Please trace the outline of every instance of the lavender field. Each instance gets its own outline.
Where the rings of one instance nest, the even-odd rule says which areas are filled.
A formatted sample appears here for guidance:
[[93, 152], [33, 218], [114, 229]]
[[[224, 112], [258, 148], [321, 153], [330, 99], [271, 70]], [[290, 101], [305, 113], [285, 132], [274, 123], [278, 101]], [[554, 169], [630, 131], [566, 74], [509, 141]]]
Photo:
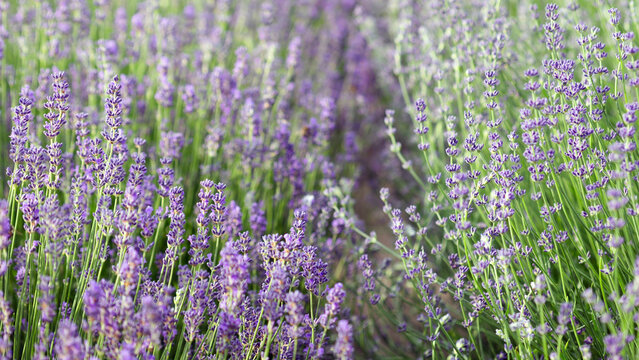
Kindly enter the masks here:
[[639, 103], [639, 0], [532, 1], [487, 0], [0, 0], [0, 359], [158, 359], [639, 359], [639, 152], [635, 138]]

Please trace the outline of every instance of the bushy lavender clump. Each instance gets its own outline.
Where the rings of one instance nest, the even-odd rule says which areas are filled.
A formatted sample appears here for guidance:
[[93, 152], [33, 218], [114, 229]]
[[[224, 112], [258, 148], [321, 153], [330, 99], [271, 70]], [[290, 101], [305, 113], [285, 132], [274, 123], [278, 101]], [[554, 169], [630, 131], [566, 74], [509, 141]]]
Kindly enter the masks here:
[[354, 215], [343, 206], [332, 206], [328, 187], [339, 186], [338, 177], [351, 178], [356, 149], [353, 134], [359, 124], [347, 114], [359, 104], [337, 105], [352, 80], [346, 73], [343, 45], [352, 34], [352, 4], [286, 1], [273, 4], [266, 0], [258, 11], [248, 2], [193, 3], [171, 2], [121, 3], [76, 1], [72, 3], [24, 2], [2, 5], [2, 43], [6, 50], [2, 58], [2, 113], [10, 115], [0, 127], [0, 136], [8, 140], [0, 153], [3, 174], [0, 190], [0, 356], [4, 358], [112, 359], [231, 358], [236, 359], [353, 357], [353, 328], [344, 286], [338, 281], [356, 271], [351, 255], [353, 231], [341, 224]]
[[[48, 163], [47, 155], [28, 141], [21, 143], [28, 149], [23, 179], [11, 186], [11, 198], [0, 201], [0, 248], [3, 252], [2, 277], [5, 290], [15, 289], [15, 314], [3, 296], [3, 349], [5, 355], [36, 356], [80, 359], [87, 355], [110, 358], [131, 357], [204, 356], [217, 353], [234, 357], [255, 358], [265, 354], [286, 358], [304, 354], [308, 357], [321, 357], [330, 346], [326, 337], [342, 314], [340, 307], [344, 294], [340, 282], [328, 290], [328, 264], [320, 259], [320, 248], [307, 244], [308, 213], [304, 210], [295, 211], [293, 225], [288, 233], [264, 235], [261, 243], [242, 228], [241, 208], [237, 219], [229, 212], [226, 185], [206, 179], [201, 182], [194, 233], [188, 236], [184, 189], [176, 184], [162, 193], [161, 184], [172, 185], [176, 180], [159, 180], [157, 189], [147, 173], [143, 141], [136, 140], [127, 178], [125, 171], [129, 151], [119, 123], [121, 98], [117, 76], [107, 89], [106, 126], [102, 133], [106, 146], [89, 138], [80, 141], [92, 155], [80, 158], [67, 176], [56, 177], [56, 183], [66, 184], [73, 189], [68, 199], [46, 182]], [[264, 213], [256, 210], [255, 226], [249, 226], [259, 237], [265, 230]], [[352, 343], [350, 334], [339, 328], [340, 353]], [[305, 308], [319, 306], [324, 300], [327, 308], [321, 312]], [[168, 217], [168, 232], [160, 226]], [[164, 160], [161, 170], [172, 163]], [[250, 259], [259, 252], [262, 259]], [[96, 201], [93, 210], [88, 201]], [[308, 295], [304, 296], [298, 289], [304, 289]], [[261, 288], [259, 294], [250, 288]], [[80, 131], [78, 137], [89, 135]], [[60, 279], [60, 271], [67, 275]]]
[[[375, 271], [364, 257], [359, 261], [365, 292], [378, 291], [382, 299], [373, 310], [385, 313], [369, 325], [377, 331], [397, 324], [414, 352], [434, 358], [449, 356], [456, 358], [636, 358], [639, 351], [635, 322], [638, 318], [634, 266], [639, 254], [636, 240], [638, 207], [636, 124], [639, 96], [639, 79], [636, 6], [635, 2], [607, 10], [601, 3], [573, 2], [568, 7], [554, 4], [532, 5], [520, 2], [436, 1], [432, 3], [389, 2], [386, 8], [389, 36], [395, 36], [393, 61], [402, 111], [388, 111], [385, 121], [393, 152], [405, 168], [403, 180], [380, 193], [395, 241], [394, 250], [377, 237], [362, 233], [374, 250], [384, 248], [396, 259], [390, 269]], [[373, 281], [398, 285], [376, 291]], [[408, 203], [405, 211], [394, 206]]]

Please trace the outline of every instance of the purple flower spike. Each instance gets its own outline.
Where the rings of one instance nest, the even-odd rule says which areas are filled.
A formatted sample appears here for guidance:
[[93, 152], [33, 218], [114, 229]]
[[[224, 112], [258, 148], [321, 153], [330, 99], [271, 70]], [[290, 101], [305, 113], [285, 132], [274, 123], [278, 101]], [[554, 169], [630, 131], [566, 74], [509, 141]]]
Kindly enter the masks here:
[[346, 320], [340, 320], [337, 325], [337, 338], [333, 349], [336, 359], [343, 360], [348, 360], [353, 359], [354, 348], [353, 347], [353, 328], [351, 324]]
[[84, 343], [78, 334], [76, 325], [71, 321], [67, 319], [63, 319], [60, 323], [56, 332], [57, 334], [54, 347], [56, 358], [60, 359], [75, 360], [83, 360], [85, 357]]

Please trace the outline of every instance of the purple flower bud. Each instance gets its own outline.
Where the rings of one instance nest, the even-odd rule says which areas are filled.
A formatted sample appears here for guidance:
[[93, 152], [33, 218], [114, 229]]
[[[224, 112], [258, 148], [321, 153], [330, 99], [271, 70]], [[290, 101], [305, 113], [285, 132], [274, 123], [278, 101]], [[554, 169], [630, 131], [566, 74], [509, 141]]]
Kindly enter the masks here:
[[573, 305], [570, 303], [562, 303], [560, 306], [559, 313], [557, 316], [557, 320], [560, 325], [567, 325], [570, 321], [572, 315]]
[[0, 201], [0, 250], [5, 249], [9, 246], [12, 238], [13, 230], [11, 223], [9, 211], [8, 206], [8, 202], [2, 198]]
[[299, 338], [303, 336], [304, 332], [301, 326], [304, 319], [304, 295], [297, 290], [286, 295], [286, 300], [285, 311], [287, 315], [286, 320], [290, 327], [289, 332], [290, 336], [295, 339]]
[[608, 12], [610, 16], [610, 24], [616, 27], [619, 23], [621, 18], [619, 12], [620, 11], [616, 8], [610, 8], [608, 11]]
[[14, 329], [13, 324], [12, 313], [12, 309], [9, 303], [5, 298], [4, 293], [0, 290], [0, 324], [2, 324], [2, 329], [0, 343], [0, 354], [2, 354], [4, 359], [12, 359], [12, 336]]
[[220, 310], [230, 314], [234, 314], [238, 311], [249, 281], [249, 266], [248, 256], [239, 254], [233, 247], [231, 242], [227, 242], [225, 246], [220, 253], [220, 271], [219, 280], [222, 290], [220, 301]]
[[320, 323], [323, 327], [328, 328], [332, 327], [340, 311], [341, 305], [346, 295], [346, 294], [341, 283], [336, 283], [333, 287], [329, 289], [326, 298], [327, 304], [326, 302], [324, 313], [320, 317]]
[[367, 254], [363, 254], [360, 258], [358, 262], [358, 266], [362, 273], [364, 278], [364, 282], [363, 289], [367, 291], [373, 291], [375, 288], [374, 270], [372, 268], [372, 264], [369, 259]]
[[70, 319], [63, 319], [59, 324], [56, 333], [57, 334], [54, 347], [55, 354], [57, 359], [82, 360], [85, 358], [85, 353], [83, 341], [78, 334], [76, 325]]
[[258, 239], [262, 237], [266, 233], [267, 227], [267, 223], [265, 211], [263, 210], [264, 206], [264, 203], [260, 201], [252, 204], [250, 214], [250, 219], [251, 229], [254, 237]]
[[23, 194], [21, 201], [21, 208], [23, 215], [25, 231], [32, 234], [35, 230], [40, 218], [39, 214], [38, 201], [35, 195], [30, 193], [26, 193], [28, 194]]
[[49, 96], [43, 107], [50, 111], [43, 116], [47, 121], [44, 125], [44, 135], [52, 139], [55, 138], [66, 123], [66, 114], [69, 108], [68, 100], [69, 96], [69, 84], [64, 79], [64, 72], [57, 72], [52, 75], [53, 83], [53, 95]]
[[611, 357], [611, 359], [622, 359], [621, 354], [625, 346], [625, 339], [623, 333], [615, 334], [606, 335], [603, 340], [607, 352]]
[[349, 360], [353, 358], [354, 349], [353, 346], [353, 329], [347, 320], [340, 320], [337, 325], [337, 337], [336, 342], [333, 349], [336, 359], [343, 360]]

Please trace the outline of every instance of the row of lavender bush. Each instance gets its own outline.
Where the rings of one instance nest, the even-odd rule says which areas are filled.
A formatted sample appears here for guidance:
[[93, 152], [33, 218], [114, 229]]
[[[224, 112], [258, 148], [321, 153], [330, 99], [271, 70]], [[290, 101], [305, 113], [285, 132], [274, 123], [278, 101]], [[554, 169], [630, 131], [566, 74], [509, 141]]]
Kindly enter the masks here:
[[[637, 178], [639, 159], [635, 138], [639, 93], [639, 44], [634, 34], [639, 30], [639, 5], [634, 1], [618, 2], [586, 1], [561, 4], [496, 1], [445, 1], [429, 3], [397, 1], [377, 10], [390, 18], [383, 27], [360, 21], [369, 40], [378, 42], [378, 70], [393, 73], [397, 80], [394, 90], [402, 105], [386, 112], [385, 124], [390, 142], [389, 152], [394, 153], [405, 171], [380, 193], [396, 241], [394, 249], [383, 249], [398, 259], [390, 268], [375, 270], [366, 257], [361, 260], [368, 289], [380, 304], [403, 309], [394, 321], [413, 352], [425, 358], [576, 359], [633, 359], [638, 357], [639, 251], [637, 240], [639, 206]], [[375, 233], [363, 237], [376, 241]]]
[[[5, 358], [109, 359], [292, 358], [352, 358], [355, 332], [345, 301], [347, 286], [338, 281], [356, 273], [349, 211], [339, 207], [327, 192], [355, 174], [355, 133], [367, 111], [356, 104], [371, 96], [366, 87], [370, 71], [359, 66], [368, 50], [355, 24], [350, 21], [355, 5], [349, 2], [161, 1], [1, 1], [2, 113], [0, 166], [4, 169], [0, 189], [5, 199], [0, 201], [0, 357]], [[356, 101], [340, 104], [346, 93]]]
[[[639, 157], [634, 138], [639, 96], [639, 3], [629, 1], [525, 2], [504, 0], [424, 1], [392, 0], [92, 1], [1, 1], [0, 138], [7, 140], [1, 148], [0, 217], [0, 354], [3, 358], [112, 359], [336, 359], [365, 358], [482, 359], [632, 359], [638, 357], [639, 275], [637, 172]], [[366, 194], [372, 188], [382, 200], [371, 204]]]

